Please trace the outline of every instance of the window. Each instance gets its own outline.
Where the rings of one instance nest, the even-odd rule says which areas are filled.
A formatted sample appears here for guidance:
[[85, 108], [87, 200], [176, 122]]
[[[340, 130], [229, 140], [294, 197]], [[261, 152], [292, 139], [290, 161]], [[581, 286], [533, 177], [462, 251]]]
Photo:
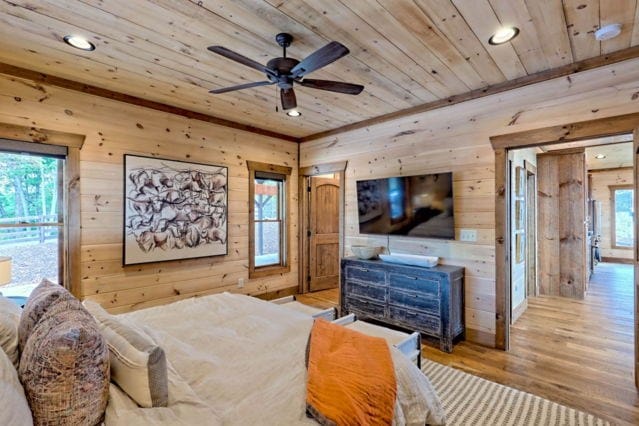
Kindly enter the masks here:
[[612, 202], [611, 209], [611, 213], [612, 244], [613, 248], [629, 249], [634, 246], [634, 191], [631, 185], [621, 187], [611, 187], [611, 198]]
[[66, 272], [64, 242], [63, 186], [64, 166], [67, 149], [62, 147], [7, 140], [0, 140], [0, 258], [5, 265], [5, 273], [0, 279], [1, 291], [5, 296], [18, 298], [27, 297], [42, 278], [61, 284], [66, 282], [65, 276]]
[[248, 163], [249, 174], [249, 278], [253, 278], [286, 272], [290, 271], [288, 236], [288, 181], [292, 168], [249, 161]]

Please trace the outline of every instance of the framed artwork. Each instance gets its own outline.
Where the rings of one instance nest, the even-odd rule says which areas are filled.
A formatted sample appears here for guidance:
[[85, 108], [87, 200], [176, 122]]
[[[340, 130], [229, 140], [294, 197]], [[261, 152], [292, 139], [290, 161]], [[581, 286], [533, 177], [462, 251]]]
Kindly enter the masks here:
[[227, 254], [228, 189], [227, 185], [228, 167], [200, 164], [132, 155], [124, 155], [124, 210], [123, 264], [128, 265], [222, 255]]

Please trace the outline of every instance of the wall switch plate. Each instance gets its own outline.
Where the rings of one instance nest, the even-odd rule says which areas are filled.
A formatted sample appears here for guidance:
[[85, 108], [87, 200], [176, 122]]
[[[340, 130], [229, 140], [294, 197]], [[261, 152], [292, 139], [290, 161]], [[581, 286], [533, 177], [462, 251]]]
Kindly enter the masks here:
[[237, 288], [243, 288], [244, 286], [244, 278], [238, 278]]
[[472, 242], [476, 242], [477, 240], [477, 231], [474, 229], [461, 229], [460, 232], [460, 241]]

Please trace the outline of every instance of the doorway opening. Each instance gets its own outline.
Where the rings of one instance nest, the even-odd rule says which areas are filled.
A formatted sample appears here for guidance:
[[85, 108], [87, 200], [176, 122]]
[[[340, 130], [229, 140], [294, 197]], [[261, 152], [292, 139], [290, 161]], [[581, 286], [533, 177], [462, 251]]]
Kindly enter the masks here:
[[333, 297], [338, 291], [340, 280], [340, 260], [343, 254], [344, 178], [346, 162], [302, 168], [300, 174], [300, 192], [301, 196], [300, 221], [301, 234], [300, 253], [300, 293], [317, 292], [327, 291], [327, 297]]
[[60, 285], [66, 282], [67, 260], [65, 244], [64, 193], [64, 172], [67, 149], [63, 147], [0, 139], [0, 293], [17, 301], [24, 301], [43, 278]]
[[[632, 192], [637, 188], [636, 167], [639, 130], [639, 114], [623, 116], [493, 137], [491, 141], [496, 154], [496, 252], [497, 266], [496, 277], [497, 329], [496, 346], [531, 360], [535, 374], [544, 374], [561, 388], [554, 391], [573, 393], [589, 388], [599, 401], [607, 401], [612, 389], [602, 385], [593, 390], [591, 383], [611, 383], [633, 395], [637, 384], [636, 317], [636, 279], [637, 251], [633, 244], [637, 234], [637, 225], [633, 220], [637, 202]], [[515, 318], [513, 285], [517, 278], [513, 271], [513, 265], [527, 256], [518, 256], [517, 240], [513, 230], [521, 227], [522, 218], [517, 216], [515, 204], [520, 196], [509, 189], [525, 173], [516, 171], [511, 161], [518, 149], [535, 152], [537, 185], [537, 237], [536, 286], [528, 289], [526, 308]], [[620, 221], [618, 244], [613, 233], [617, 231], [614, 219]], [[612, 205], [616, 198], [621, 205], [617, 208]], [[520, 244], [528, 250], [529, 244]]]

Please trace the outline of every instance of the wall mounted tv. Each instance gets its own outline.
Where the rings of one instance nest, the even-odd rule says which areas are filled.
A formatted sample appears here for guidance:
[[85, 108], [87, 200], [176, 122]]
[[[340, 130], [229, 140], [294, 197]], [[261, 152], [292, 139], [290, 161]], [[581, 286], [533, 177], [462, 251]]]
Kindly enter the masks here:
[[450, 239], [455, 239], [452, 172], [412, 176], [407, 176], [357, 181], [357, 189], [359, 220], [359, 230], [361, 234], [404, 235], [415, 237]]

